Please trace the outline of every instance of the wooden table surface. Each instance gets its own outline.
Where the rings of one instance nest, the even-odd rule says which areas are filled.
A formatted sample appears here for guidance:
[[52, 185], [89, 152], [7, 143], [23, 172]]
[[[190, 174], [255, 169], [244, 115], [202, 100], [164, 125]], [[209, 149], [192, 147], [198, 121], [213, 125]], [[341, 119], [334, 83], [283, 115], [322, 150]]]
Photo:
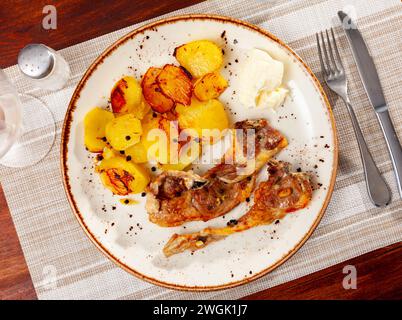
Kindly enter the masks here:
[[[160, 1], [138, 0], [134, 1], [126, 0], [116, 1], [98, 0], [95, 6], [93, 1], [87, 0], [32, 1], [22, 0], [7, 1], [7, 6], [0, 6], [0, 67], [4, 68], [14, 64], [19, 50], [28, 43], [44, 43], [55, 49], [60, 49], [95, 37], [198, 2], [200, 0], [168, 0]], [[244, 299], [402, 299], [402, 244], [398, 243], [375, 251], [315, 273], [252, 295]], [[0, 299], [37, 299], [36, 295], [2, 189], [0, 189]], [[58, 28], [54, 30], [46, 30], [42, 29], [43, 7], [50, 3], [56, 3]], [[357, 289], [343, 289], [342, 282], [344, 275], [342, 271], [345, 265], [354, 265], [357, 269]]]

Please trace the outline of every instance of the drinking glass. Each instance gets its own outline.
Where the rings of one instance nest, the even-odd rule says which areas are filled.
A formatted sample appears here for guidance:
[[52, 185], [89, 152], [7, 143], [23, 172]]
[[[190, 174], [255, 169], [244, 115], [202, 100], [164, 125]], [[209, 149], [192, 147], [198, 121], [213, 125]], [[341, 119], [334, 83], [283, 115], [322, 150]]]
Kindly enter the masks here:
[[55, 121], [53, 115], [45, 103], [35, 96], [28, 94], [20, 94], [7, 77], [4, 71], [0, 68], [0, 164], [9, 167], [25, 167], [35, 164], [44, 158], [50, 150], [54, 142], [55, 136]]

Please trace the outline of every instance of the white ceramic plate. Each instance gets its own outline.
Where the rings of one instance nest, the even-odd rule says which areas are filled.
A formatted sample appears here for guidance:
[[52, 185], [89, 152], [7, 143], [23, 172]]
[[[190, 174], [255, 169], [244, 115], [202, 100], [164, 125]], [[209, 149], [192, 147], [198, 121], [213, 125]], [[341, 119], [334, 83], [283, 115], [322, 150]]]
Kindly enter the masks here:
[[[68, 109], [62, 135], [62, 168], [67, 195], [76, 216], [88, 235], [101, 251], [120, 266], [135, 275], [156, 284], [176, 289], [193, 290], [209, 290], [222, 289], [246, 283], [267, 273], [281, 264], [297, 251], [308, 238], [319, 222], [329, 201], [334, 186], [337, 163], [337, 144], [335, 126], [328, 102], [319, 83], [310, 70], [297, 55], [281, 41], [267, 32], [247, 23], [229, 18], [216, 16], [193, 15], [177, 17], [160, 21], [136, 30], [121, 39], [110, 47], [94, 62], [78, 85]], [[135, 75], [138, 80], [150, 66], [161, 66], [167, 63], [175, 63], [173, 52], [176, 46], [198, 39], [209, 39], [219, 44], [225, 50], [223, 74], [230, 81], [230, 86], [220, 98], [226, 105], [232, 121], [265, 117], [289, 139], [289, 146], [276, 158], [291, 162], [294, 168], [315, 173], [319, 187], [314, 193], [311, 204], [305, 209], [288, 215], [279, 224], [258, 227], [229, 237], [194, 253], [187, 252], [165, 259], [161, 249], [172, 234], [199, 230], [207, 226], [223, 226], [231, 219], [239, 217], [247, 211], [247, 204], [242, 204], [226, 215], [207, 222], [194, 222], [173, 228], [163, 228], [149, 222], [144, 206], [145, 200], [141, 195], [133, 196], [141, 203], [129, 206], [119, 203], [119, 199], [102, 186], [93, 169], [93, 157], [84, 148], [83, 120], [86, 113], [95, 106], [106, 106], [113, 84], [124, 75]], [[264, 49], [285, 65], [285, 85], [292, 90], [284, 105], [275, 112], [262, 109], [245, 109], [240, 104], [235, 93], [239, 82], [237, 73], [246, 51], [252, 48]], [[266, 175], [263, 169], [259, 179], [263, 179]]]

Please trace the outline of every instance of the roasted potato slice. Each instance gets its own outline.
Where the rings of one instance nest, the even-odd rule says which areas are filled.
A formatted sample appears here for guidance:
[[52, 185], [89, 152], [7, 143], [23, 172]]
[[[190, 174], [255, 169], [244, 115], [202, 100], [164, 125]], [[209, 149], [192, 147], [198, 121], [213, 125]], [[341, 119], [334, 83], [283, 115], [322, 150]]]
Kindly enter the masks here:
[[114, 119], [113, 113], [102, 108], [96, 107], [87, 113], [84, 119], [84, 142], [87, 149], [92, 152], [102, 152], [106, 144], [105, 134], [105, 130], [107, 123]]
[[197, 40], [183, 45], [176, 48], [174, 52], [174, 55], [179, 63], [183, 67], [190, 72], [193, 77], [198, 78], [203, 76], [208, 73], [216, 71], [222, 66], [223, 60], [223, 55], [222, 51], [216, 44], [211, 41], [207, 40]]
[[147, 71], [143, 77], [141, 85], [142, 86], [144, 98], [154, 111], [161, 113], [167, 112], [173, 108], [175, 104], [174, 101], [163, 94], [156, 80], [159, 75], [163, 69], [152, 67], [147, 70]]
[[144, 145], [141, 141], [132, 146], [125, 150], [125, 154], [126, 158], [135, 163], [144, 163], [148, 161], [147, 152], [147, 150]]
[[151, 111], [151, 108], [144, 98], [142, 98], [140, 104], [130, 113], [132, 114], [138, 119], [142, 120], [145, 116], [145, 115]]
[[109, 146], [106, 146], [103, 150], [102, 155], [103, 159], [109, 159], [114, 157], [119, 156], [119, 152], [113, 149]]
[[[125, 155], [127, 161], [131, 161], [135, 163], [143, 163], [147, 162], [147, 151], [144, 146], [141, 142], [139, 142], [125, 150], [124, 153], [124, 157]], [[102, 154], [103, 159], [108, 159], [119, 156], [122, 156], [121, 153], [113, 149], [109, 146], [106, 146]]]
[[211, 141], [211, 138], [218, 139], [222, 136], [222, 131], [228, 128], [229, 124], [229, 120], [223, 105], [219, 100], [213, 99], [206, 101], [201, 101], [194, 97], [193, 96], [190, 107], [179, 104], [175, 107], [178, 114], [179, 127], [182, 129], [192, 129], [198, 134], [198, 138], [202, 138], [203, 142]]
[[161, 114], [153, 113], [155, 114], [147, 114], [142, 121], [142, 127], [143, 131], [140, 143], [143, 145], [146, 151], [148, 161], [153, 160], [162, 163], [167, 163], [169, 155], [168, 155], [170, 135], [169, 134], [170, 129], [169, 128], [170, 124], [168, 118]]
[[141, 122], [131, 114], [127, 114], [122, 116], [115, 118], [111, 121], [107, 123], [105, 131], [107, 140], [114, 150], [122, 151], [139, 142], [142, 133], [142, 129]]
[[168, 163], [162, 164], [158, 167], [164, 171], [171, 171], [173, 170], [178, 171], [182, 171], [188, 167], [191, 163], [181, 162], [179, 162], [174, 164]]
[[146, 168], [138, 164], [126, 160], [125, 157], [117, 156], [108, 159], [104, 159], [97, 168], [97, 170], [100, 174], [101, 180], [104, 185], [115, 194], [120, 195], [127, 195], [131, 193], [139, 193], [144, 191], [150, 180], [149, 174]]
[[194, 94], [199, 100], [204, 101], [216, 98], [228, 87], [228, 82], [221, 74], [217, 72], [212, 72], [214, 73], [209, 73], [200, 78], [195, 82], [194, 87]]
[[142, 96], [142, 92], [141, 87], [135, 78], [130, 76], [125, 76], [116, 83], [112, 90], [110, 99], [111, 101], [112, 109], [114, 113], [122, 114], [131, 112], [135, 113], [137, 108], [141, 106]]
[[175, 102], [180, 103], [185, 105], [189, 105], [191, 101], [192, 87], [191, 76], [182, 68], [172, 65], [167, 64], [160, 73], [157, 77], [157, 82], [160, 88], [164, 94]]
[[165, 171], [172, 170], [182, 171], [194, 162], [194, 161], [198, 159], [201, 152], [201, 147], [200, 143], [192, 140], [183, 145], [179, 148], [177, 158], [169, 157], [169, 163], [161, 164], [161, 169]]

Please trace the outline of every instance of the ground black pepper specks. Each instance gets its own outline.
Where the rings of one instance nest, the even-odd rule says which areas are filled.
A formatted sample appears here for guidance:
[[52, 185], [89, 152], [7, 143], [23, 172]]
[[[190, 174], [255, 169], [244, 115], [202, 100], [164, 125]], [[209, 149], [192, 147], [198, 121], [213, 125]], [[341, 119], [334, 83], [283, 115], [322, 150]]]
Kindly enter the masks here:
[[[317, 135], [312, 143], [309, 142], [307, 148], [314, 150], [317, 154], [311, 157], [309, 155], [307, 156], [311, 158], [306, 159], [304, 154], [299, 155], [297, 150], [294, 149], [298, 148], [299, 139], [293, 139], [289, 137], [290, 144], [288, 148], [293, 148], [294, 151], [291, 151], [289, 156], [290, 160], [294, 166], [293, 168], [300, 166], [304, 172], [307, 169], [311, 169], [311, 170], [320, 168], [325, 169], [325, 168], [321, 161], [319, 161], [319, 157], [325, 159], [325, 162], [328, 162], [327, 157], [327, 152], [319, 153], [321, 151], [325, 151], [324, 148], [328, 149], [330, 148], [327, 142], [331, 144], [328, 140], [319, 140], [325, 137]], [[128, 214], [132, 211], [128, 208], [122, 208], [123, 206], [116, 205], [119, 207], [119, 214], [122, 213], [126, 222], [122, 227], [121, 233], [127, 232], [127, 239], [128, 239], [138, 233], [135, 231], [141, 230], [140, 227], [136, 226], [136, 218], [141, 216], [134, 212], [131, 212], [132, 214]], [[229, 70], [223, 70], [224, 74], [228, 75], [230, 69], [232, 77], [236, 73], [235, 68], [240, 67], [235, 63], [239, 63], [239, 59], [236, 56], [236, 52], [232, 54], [234, 48], [230, 48], [231, 44], [236, 43], [230, 36], [229, 38], [226, 31], [223, 35], [223, 38], [228, 37], [229, 39], [229, 46], [222, 49], [224, 55], [225, 63]], [[224, 103], [234, 105], [237, 103], [238, 98], [235, 91], [229, 90], [232, 88], [229, 88], [227, 94], [228, 96], [224, 102]], [[282, 114], [281, 118], [283, 124], [287, 121], [297, 119], [295, 114], [289, 112], [285, 116], [281, 110], [278, 113]], [[273, 233], [277, 232], [272, 230], [262, 237], [261, 236], [261, 241], [266, 241], [269, 237], [273, 240], [278, 238]], [[248, 277], [253, 274], [253, 270], [249, 270], [245, 269], [241, 274], [237, 274], [236, 278], [242, 279], [243, 275], [247, 274]], [[224, 224], [230, 219], [230, 216], [226, 217], [222, 217], [223, 221], [221, 220], [219, 221]], [[235, 278], [235, 275], [231, 270], [230, 273], [226, 274], [226, 278], [227, 277]], [[261, 254], [270, 254], [263, 246], [261, 249]], [[146, 197], [146, 193], [143, 193], [137, 196], [141, 200], [146, 200], [139, 197]], [[112, 209], [109, 202], [107, 206], [110, 214], [112, 214]], [[230, 257], [235, 263], [238, 259], [235, 255]], [[230, 114], [237, 115], [237, 113], [229, 109]], [[116, 225], [120, 228], [120, 221], [116, 220]], [[114, 212], [113, 218], [117, 219], [117, 212]], [[143, 49], [149, 49], [146, 42]], [[276, 225], [281, 222], [278, 220], [273, 223]], [[197, 255], [201, 254], [201, 251], [198, 251], [194, 254]], [[133, 62], [136, 58], [135, 52], [133, 55]], [[160, 171], [156, 168], [152, 168], [152, 171]], [[230, 255], [232, 254], [229, 250], [226, 254]], [[152, 34], [153, 40], [157, 35]], [[135, 214], [135, 219], [128, 220], [128, 218], [133, 218]], [[97, 182], [98, 178], [97, 180], [94, 176], [94, 182]], [[163, 241], [158, 245], [163, 246]], [[276, 116], [273, 116], [272, 118], [273, 122]], [[110, 224], [106, 225], [110, 230]], [[127, 231], [129, 227], [132, 227], [131, 230]], [[312, 148], [316, 142], [315, 149]], [[239, 119], [233, 119], [233, 121], [237, 121]], [[108, 233], [107, 229], [105, 229], [105, 233]], [[145, 63], [145, 57], [142, 62]], [[250, 201], [250, 199], [245, 199], [246, 201]], [[296, 148], [292, 146], [296, 144]], [[98, 211], [100, 211], [99, 208], [99, 203], [98, 206]], [[194, 255], [192, 251], [190, 255]], [[110, 219], [109, 215], [107, 217], [106, 218]], [[303, 147], [301, 144], [300, 146], [302, 149]], [[112, 231], [116, 231], [116, 227], [115, 230], [112, 229]], [[242, 58], [240, 55], [240, 61]], [[321, 150], [317, 149], [321, 147]], [[298, 161], [302, 159], [304, 161]], [[321, 186], [323, 184], [317, 184]], [[278, 234], [280, 229], [278, 228]], [[145, 235], [144, 231], [142, 235]], [[206, 254], [203, 251], [202, 254]], [[128, 158], [125, 156], [126, 160]], [[134, 237], [131, 241], [135, 239]], [[290, 141], [293, 140], [293, 143]], [[126, 209], [126, 212], [123, 210]], [[185, 229], [185, 226], [182, 227]], [[277, 228], [276, 226], [272, 227]], [[147, 37], [143, 36], [147, 39]], [[305, 162], [309, 162], [308, 164]], [[156, 37], [159, 38], [160, 36]]]
[[235, 219], [231, 219], [228, 223], [227, 221], [227, 226], [232, 227], [238, 224], [238, 221]]

